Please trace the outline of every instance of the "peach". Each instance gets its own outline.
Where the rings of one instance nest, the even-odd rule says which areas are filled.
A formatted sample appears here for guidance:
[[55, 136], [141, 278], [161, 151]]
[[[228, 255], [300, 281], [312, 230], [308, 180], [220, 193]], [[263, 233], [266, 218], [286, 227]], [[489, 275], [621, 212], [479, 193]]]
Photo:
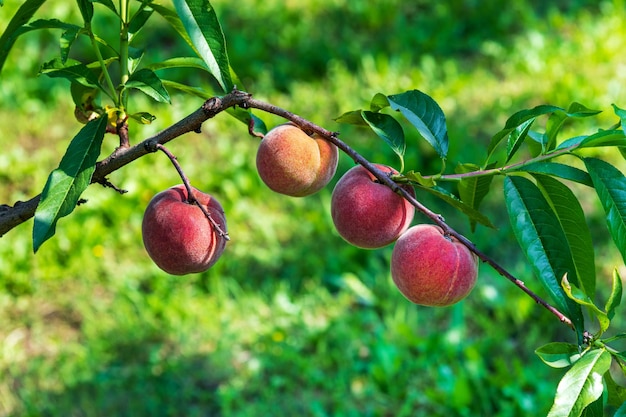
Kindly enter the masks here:
[[[199, 207], [188, 200], [187, 188], [181, 184], [170, 188], [155, 195], [149, 203], [144, 214], [142, 225], [143, 242], [147, 252], [156, 265], [170, 274], [179, 275], [202, 272], [210, 268], [219, 258], [225, 249], [226, 237], [221, 235]], [[226, 222], [223, 209], [219, 202], [210, 195], [193, 189], [194, 196], [205, 208], [224, 233], [226, 233]]]
[[[414, 216], [414, 208], [408, 201], [385, 185], [378, 182], [374, 175], [362, 166], [358, 165], [347, 171], [337, 183], [333, 191], [331, 201], [331, 215], [336, 228], [341, 237], [349, 243], [360, 248], [371, 249], [382, 247], [391, 243], [407, 230]], [[387, 166], [376, 164], [376, 167], [386, 173], [397, 174], [396, 170]], [[402, 185], [405, 189], [414, 195], [414, 189], [407, 185]]]
[[445, 236], [441, 228], [434, 225], [418, 225], [410, 228], [398, 239], [392, 251], [391, 264], [391, 273], [393, 281], [400, 291], [407, 299], [416, 304], [428, 306], [448, 306], [456, 303], [466, 297], [471, 291], [476, 283], [478, 271], [478, 258], [474, 253], [452, 236]]
[[259, 175], [265, 184], [274, 191], [283, 194], [296, 197], [301, 197], [311, 195], [325, 187], [335, 174], [338, 162], [338, 150], [335, 145], [316, 135], [310, 136], [293, 124], [284, 124], [274, 128], [267, 133], [259, 145], [256, 157], [256, 164]]

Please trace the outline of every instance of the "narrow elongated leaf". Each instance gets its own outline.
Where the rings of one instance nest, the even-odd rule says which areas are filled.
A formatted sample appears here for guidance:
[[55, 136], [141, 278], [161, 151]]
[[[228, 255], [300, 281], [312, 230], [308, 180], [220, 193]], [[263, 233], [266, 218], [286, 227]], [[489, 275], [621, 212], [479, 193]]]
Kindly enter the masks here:
[[580, 351], [578, 346], [574, 344], [562, 342], [552, 342], [541, 347], [535, 350], [535, 352], [544, 363], [553, 368], [563, 368], [568, 367], [575, 363], [581, 356]]
[[420, 187], [420, 189], [434, 195], [450, 205], [458, 209], [462, 212], [472, 221], [477, 222], [485, 226], [496, 229], [495, 227], [487, 217], [446, 190], [440, 187], [435, 186], [427, 188]]
[[88, 0], [91, 1], [93, 3], [98, 3], [103, 5], [113, 12], [117, 15], [119, 15], [119, 14], [112, 0]]
[[588, 173], [576, 167], [554, 162], [544, 162], [542, 161], [528, 164], [511, 170], [512, 171], [523, 171], [535, 174], [544, 174], [561, 178], [567, 180], [573, 181], [593, 188], [593, 183]]
[[68, 80], [77, 82], [88, 87], [100, 87], [97, 75], [85, 65], [69, 59], [65, 64], [60, 58], [57, 58], [44, 64], [40, 72], [52, 78], [63, 78]]
[[582, 140], [578, 148], [602, 147], [605, 146], [618, 146], [622, 147], [626, 146], [626, 135], [623, 130], [603, 130], [589, 136]]
[[512, 130], [509, 136], [507, 147], [507, 162], [514, 156], [517, 151], [521, 146], [527, 136], [530, 129], [535, 120], [534, 118], [523, 123], [519, 126]]
[[[461, 200], [478, 211], [480, 205], [484, 198], [488, 194], [493, 178], [492, 174], [488, 176], [479, 176], [464, 178], [458, 183], [458, 191]], [[457, 167], [455, 171], [458, 173], [466, 173], [480, 170], [479, 166], [472, 164], [462, 164]], [[476, 225], [475, 221], [470, 221], [471, 228], [474, 230]], [[494, 165], [489, 165], [487, 169], [491, 168]]]
[[173, 0], [177, 12], [189, 36], [189, 38], [199, 53], [199, 55], [206, 63], [211, 73], [216, 79], [225, 92], [230, 92], [233, 88], [233, 84], [230, 72], [230, 66], [226, 49], [226, 43], [222, 29], [214, 9], [208, 0]]
[[561, 286], [561, 278], [566, 274], [576, 275], [575, 268], [569, 248], [565, 247], [562, 242], [566, 242], [566, 236], [555, 213], [550, 205], [536, 185], [526, 178], [514, 176], [508, 176], [504, 182], [505, 201], [511, 224], [517, 239], [536, 275], [549, 293], [559, 309], [570, 318], [577, 332], [578, 342], [582, 344], [582, 337], [584, 326], [581, 308], [578, 304], [568, 298]]
[[90, 23], [92, 19], [94, 14], [94, 10], [93, 3], [89, 0], [77, 0], [77, 3], [81, 14], [85, 23], [88, 24]]
[[132, 42], [134, 38], [145, 25], [148, 20], [155, 11], [151, 8], [147, 8], [144, 5], [137, 13], [133, 15], [128, 25], [128, 29], [129, 41]]
[[626, 178], [622, 172], [609, 163], [599, 159], [593, 158], [585, 158], [584, 163], [591, 177], [605, 212], [609, 231], [614, 241], [625, 262], [626, 260]]
[[200, 69], [205, 71], [209, 71], [209, 70], [206, 64], [201, 58], [195, 57], [177, 57], [162, 61], [153, 63], [146, 67], [154, 71], [165, 69], [186, 68], [191, 68]]
[[605, 310], [609, 319], [611, 319], [614, 317], [615, 311], [621, 302], [622, 294], [622, 281], [619, 273], [616, 268], [613, 272], [613, 277], [612, 290], [610, 295], [607, 301], [605, 306]]
[[[595, 293], [596, 281], [595, 254], [590, 231], [582, 208], [577, 198], [569, 188], [559, 181], [548, 176], [535, 174], [534, 176], [541, 191], [553, 210], [567, 239], [561, 244], [568, 246], [576, 269], [575, 274], [578, 287], [588, 296], [593, 299]], [[569, 274], [570, 279], [573, 274]]]
[[28, 22], [36, 12], [43, 4], [46, 0], [26, 0], [17, 10], [0, 38], [0, 72], [1, 72], [7, 57], [15, 42], [21, 33], [20, 28], [27, 24]]
[[603, 334], [608, 328], [610, 324], [610, 320], [605, 312], [600, 309], [583, 291], [575, 287], [572, 287], [567, 278], [567, 276], [564, 276], [562, 282], [562, 287], [569, 298], [574, 301], [579, 305], [587, 307], [589, 312], [595, 316], [600, 326], [599, 335]]
[[550, 105], [541, 105], [531, 109], [521, 110], [512, 115], [507, 121], [504, 128], [493, 136], [488, 147], [488, 152], [490, 155], [506, 136], [523, 124], [528, 122], [542, 115], [548, 114], [559, 110], [563, 110], [562, 108]]
[[626, 388], [623, 387], [617, 384], [613, 378], [610, 372], [604, 374], [604, 378], [607, 388], [607, 400], [608, 404], [618, 407], [626, 403]]
[[170, 97], [160, 78], [151, 70], [146, 68], [142, 68], [132, 74], [126, 84], [126, 88], [130, 88], [139, 90], [159, 102], [170, 102]]
[[35, 213], [33, 232], [33, 246], [35, 253], [43, 243], [54, 235], [57, 222], [61, 218], [71, 213], [75, 207], [82, 193], [90, 183], [97, 159], [100, 153], [102, 141], [105, 133], [107, 122], [107, 117], [101, 117], [86, 124], [71, 141], [57, 169], [53, 170], [49, 176], [41, 195], [41, 199]]
[[604, 389], [603, 382], [603, 377], [610, 367], [611, 361], [611, 356], [605, 349], [595, 349], [587, 352], [580, 358], [564, 376], [558, 385], [554, 403], [547, 417], [576, 417], [580, 416], [585, 408], [597, 400], [601, 396]]
[[407, 120], [415, 127], [423, 138], [436, 150], [440, 158], [445, 159], [448, 151], [448, 136], [445, 116], [442, 110], [436, 102], [429, 95], [417, 90], [413, 90], [398, 94], [388, 96], [389, 104], [393, 110], [400, 111]]
[[339, 123], [348, 124], [358, 126], [368, 126], [367, 122], [363, 119], [363, 110], [356, 110], [352, 111], [346, 112], [333, 120]]
[[160, 5], [156, 3], [152, 3], [150, 6], [153, 10], [166, 20], [179, 35], [192, 49], [200, 58], [200, 53], [194, 44], [189, 35], [186, 31], [184, 26], [181, 20], [176, 12], [164, 6]]
[[404, 164], [404, 155], [406, 148], [404, 132], [398, 121], [388, 114], [371, 112], [372, 111], [362, 111], [361, 115], [363, 119], [376, 134], [387, 143], [400, 159], [402, 168], [400, 170], [402, 173]]

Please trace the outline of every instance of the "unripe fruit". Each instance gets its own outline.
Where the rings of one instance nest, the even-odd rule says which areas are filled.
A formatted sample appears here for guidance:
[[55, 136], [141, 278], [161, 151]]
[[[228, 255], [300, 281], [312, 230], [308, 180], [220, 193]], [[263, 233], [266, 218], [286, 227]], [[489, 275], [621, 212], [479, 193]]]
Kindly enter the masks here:
[[267, 133], [259, 145], [256, 158], [256, 164], [259, 175], [265, 184], [274, 191], [283, 194], [296, 197], [308, 196], [322, 189], [332, 178], [336, 171], [338, 160], [338, 150], [335, 145], [316, 135], [312, 137], [293, 124], [284, 124], [274, 128]]
[[476, 282], [478, 271], [478, 258], [474, 253], [452, 236], [444, 236], [442, 228], [432, 225], [418, 225], [412, 227], [398, 239], [392, 251], [391, 264], [391, 274], [394, 282], [402, 294], [413, 303], [428, 306], [448, 306], [456, 303], [467, 296], [473, 288]]
[[[215, 263], [224, 251], [226, 240], [225, 236], [221, 236], [210, 221], [196, 204], [188, 202], [187, 188], [182, 184], [170, 188], [155, 195], [149, 203], [144, 214], [142, 225], [142, 235], [145, 248], [152, 260], [163, 270], [174, 275], [181, 275], [206, 271]], [[226, 233], [226, 222], [223, 209], [219, 202], [210, 195], [201, 192], [193, 188], [194, 196], [205, 208], [224, 233]]]
[[[362, 166], [358, 165], [348, 170], [337, 183], [332, 193], [331, 206], [331, 215], [335, 226], [339, 234], [349, 243], [360, 248], [371, 249], [382, 247], [392, 243], [409, 227], [414, 215], [414, 208], [408, 201], [385, 185], [378, 182], [374, 175]], [[384, 172], [397, 174], [397, 170], [377, 163], [376, 167]], [[413, 187], [402, 185], [410, 194], [414, 195]]]

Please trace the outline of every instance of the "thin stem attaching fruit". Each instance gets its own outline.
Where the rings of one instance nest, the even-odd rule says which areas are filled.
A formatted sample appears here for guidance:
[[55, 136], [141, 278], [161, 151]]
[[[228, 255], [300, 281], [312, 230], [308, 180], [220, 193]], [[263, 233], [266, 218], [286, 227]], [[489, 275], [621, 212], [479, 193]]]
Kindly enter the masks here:
[[196, 197], [193, 189], [188, 178], [184, 172], [175, 155], [172, 154], [166, 147], [161, 144], [156, 144], [156, 148], [166, 154], [174, 166], [182, 180], [187, 191], [188, 203], [197, 205], [209, 221], [216, 232], [222, 237], [227, 240], [231, 240], [229, 236], [212, 217], [204, 205], [200, 203]]

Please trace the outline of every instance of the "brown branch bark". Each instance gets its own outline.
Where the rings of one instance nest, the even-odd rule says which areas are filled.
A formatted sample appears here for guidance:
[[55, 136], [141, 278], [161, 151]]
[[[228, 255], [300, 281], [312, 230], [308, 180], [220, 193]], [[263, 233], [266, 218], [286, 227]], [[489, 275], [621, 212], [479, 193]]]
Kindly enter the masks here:
[[[253, 99], [251, 95], [237, 89], [221, 98], [215, 97], [206, 101], [201, 108], [170, 127], [134, 146], [126, 148], [121, 147], [108, 157], [97, 164], [91, 182], [108, 183], [106, 176], [144, 155], [158, 150], [158, 144], [164, 144], [188, 132], [199, 132], [203, 122], [231, 107], [253, 108], [280, 116], [296, 124], [309, 133], [315, 132], [337, 146], [341, 150], [369, 171], [382, 183], [386, 185], [409, 201], [414, 207], [443, 229], [445, 233], [455, 237], [473, 252], [484, 262], [494, 268], [497, 272], [517, 286], [535, 301], [557, 317], [561, 321], [573, 329], [573, 324], [570, 319], [531, 290], [520, 280], [515, 277], [490, 257], [482, 252], [468, 239], [449, 226], [441, 215], [433, 212], [402, 188], [387, 175], [349, 146], [338, 138], [338, 133], [327, 130], [293, 113], [265, 102]], [[0, 236], [29, 219], [34, 215], [40, 196], [37, 196], [26, 202], [18, 202], [13, 207], [0, 205]], [[250, 133], [254, 134], [252, 126], [248, 126]]]

